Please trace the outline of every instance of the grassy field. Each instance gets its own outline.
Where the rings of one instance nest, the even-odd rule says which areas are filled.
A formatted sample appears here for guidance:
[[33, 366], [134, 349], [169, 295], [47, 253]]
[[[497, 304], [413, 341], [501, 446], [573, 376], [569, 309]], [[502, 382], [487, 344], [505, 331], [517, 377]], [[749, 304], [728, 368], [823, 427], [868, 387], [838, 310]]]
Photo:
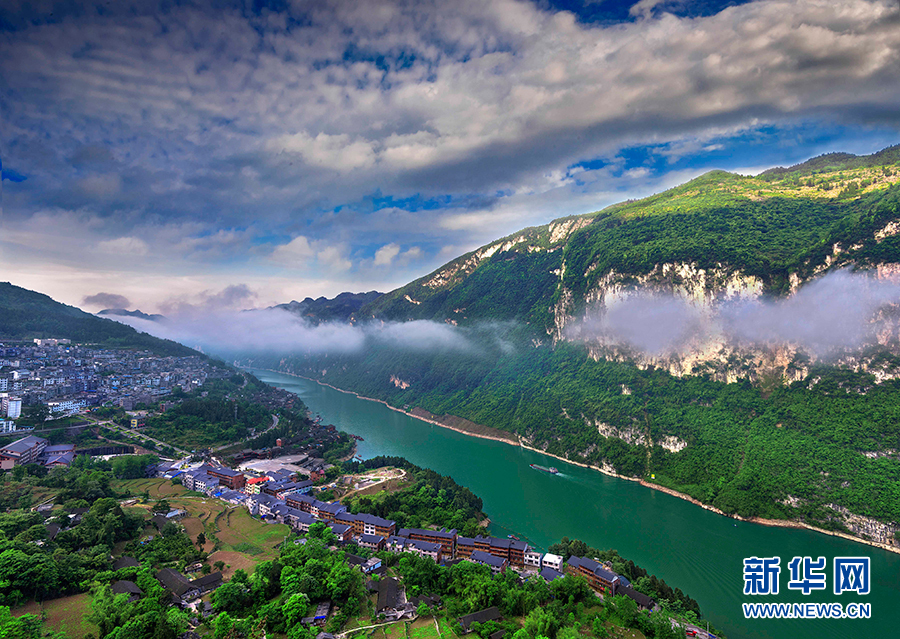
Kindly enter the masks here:
[[[238, 567], [251, 572], [257, 563], [277, 557], [277, 547], [290, 532], [289, 526], [282, 524], [268, 524], [253, 518], [245, 508], [233, 506], [198, 493], [188, 491], [183, 487], [161, 478], [116, 481], [114, 486], [118, 491], [129, 490], [134, 494], [139, 495], [146, 491], [151, 499], [145, 504], [137, 504], [131, 508], [148, 511], [158, 499], [166, 499], [172, 508], [183, 508], [189, 514], [180, 521], [189, 536], [195, 540], [201, 532], [207, 537], [203, 550], [212, 554], [215, 547], [215, 537], [220, 541], [219, 551], [209, 558], [210, 564], [221, 559], [232, 566], [224, 572], [227, 580]], [[156, 529], [148, 528], [147, 534], [154, 534]]]
[[444, 635], [436, 628], [434, 619], [429, 615], [417, 619], [409, 626], [408, 630], [410, 639], [447, 639], [454, 636], [452, 633], [448, 635]]
[[42, 608], [47, 617], [45, 626], [50, 629], [65, 632], [69, 639], [79, 639], [89, 634], [97, 635], [99, 631], [98, 627], [83, 618], [90, 610], [91, 596], [87, 593], [45, 601], [41, 604], [33, 601], [12, 611], [17, 616], [30, 613], [40, 616]]
[[183, 486], [175, 484], [168, 480], [163, 478], [151, 478], [147, 479], [125, 480], [117, 480], [112, 482], [111, 486], [118, 491], [130, 490], [134, 494], [141, 494], [146, 490], [152, 499], [158, 499], [165, 498], [171, 501], [171, 497], [176, 497], [182, 495], [187, 492]]
[[277, 554], [276, 546], [282, 542], [291, 531], [289, 526], [284, 524], [267, 524], [253, 518], [245, 508], [237, 507], [228, 511], [224, 517], [219, 517], [217, 523], [221, 531], [216, 534], [224, 545], [223, 550], [239, 550], [255, 556], [258, 561], [274, 558]]
[[229, 580], [237, 569], [244, 569], [248, 574], [253, 572], [256, 565], [260, 563], [260, 559], [253, 557], [241, 552], [220, 550], [213, 553], [209, 556], [208, 563], [213, 564], [220, 560], [225, 562], [226, 568], [222, 571], [224, 580]]

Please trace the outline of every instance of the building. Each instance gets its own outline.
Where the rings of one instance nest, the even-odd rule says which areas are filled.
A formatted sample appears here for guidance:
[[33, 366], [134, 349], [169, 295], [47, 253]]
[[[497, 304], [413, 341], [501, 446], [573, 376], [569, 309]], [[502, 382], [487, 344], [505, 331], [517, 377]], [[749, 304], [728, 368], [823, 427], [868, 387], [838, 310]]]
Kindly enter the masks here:
[[170, 568], [163, 568], [156, 574], [156, 578], [165, 589], [180, 599], [185, 601], [189, 601], [198, 598], [201, 593], [199, 587], [193, 583], [180, 573]]
[[238, 490], [244, 487], [246, 479], [244, 474], [228, 468], [219, 467], [207, 469], [207, 474], [218, 479], [221, 485], [225, 486], [233, 490]]
[[284, 480], [272, 481], [267, 482], [261, 486], [261, 492], [274, 496], [280, 499], [284, 499], [284, 496], [288, 493], [294, 492], [294, 482]]
[[261, 493], [249, 497], [247, 503], [251, 513], [260, 517], [273, 516], [272, 512], [275, 507], [280, 506], [288, 507], [284, 502], [266, 494]]
[[[511, 565], [522, 567], [526, 565], [525, 558], [525, 553], [529, 550], [526, 542], [514, 539], [479, 536], [472, 538], [458, 537], [456, 543], [456, 558], [461, 559], [469, 558], [475, 550], [491, 554], [496, 557], [507, 559]], [[539, 565], [531, 564], [537, 568]]]
[[126, 568], [140, 568], [140, 564], [134, 557], [128, 556], [122, 556], [115, 561], [113, 565], [113, 570], [120, 570]]
[[495, 621], [501, 619], [502, 617], [497, 607], [492, 607], [458, 618], [458, 621], [463, 630], [463, 634], [468, 634], [471, 630], [471, 625], [476, 622], [480, 623], [484, 623], [488, 621]]
[[524, 565], [527, 567], [534, 568], [541, 571], [542, 565], [542, 556], [540, 552], [529, 548], [524, 554]]
[[344, 524], [334, 523], [330, 523], [329, 527], [336, 536], [340, 542], [348, 542], [352, 539], [353, 533], [352, 527]]
[[292, 528], [301, 532], [308, 532], [310, 526], [315, 523], [319, 522], [320, 520], [308, 513], [295, 509], [291, 509], [293, 514], [289, 517], [289, 522]]
[[119, 580], [112, 583], [111, 590], [114, 595], [124, 594], [128, 595], [127, 603], [131, 603], [143, 597], [144, 593], [134, 582], [126, 580]]
[[642, 610], [651, 610], [656, 606], [656, 602], [648, 596], [635, 590], [629, 585], [622, 585], [617, 589], [618, 594], [624, 595], [632, 599], [638, 606]]
[[4, 415], [9, 419], [13, 420], [17, 419], [21, 416], [22, 404], [22, 399], [18, 397], [4, 397], [2, 400], [2, 410]]
[[83, 410], [87, 405], [87, 401], [83, 398], [69, 398], [55, 401], [51, 401], [47, 403], [50, 414], [65, 413], [73, 413]]
[[367, 560], [360, 566], [364, 574], [369, 574], [376, 571], [382, 568], [382, 562], [380, 558], [376, 557], [372, 557]]
[[439, 531], [424, 529], [400, 529], [397, 535], [401, 537], [405, 537], [412, 540], [424, 541], [432, 543], [439, 543], [442, 547], [442, 555], [448, 557], [453, 557], [457, 536], [456, 529], [448, 531], [444, 529]]
[[308, 513], [312, 513], [312, 507], [318, 500], [308, 495], [300, 493], [295, 493], [286, 496], [285, 500], [288, 505]]
[[39, 461], [48, 467], [61, 466], [67, 466], [71, 464], [74, 459], [75, 453], [75, 444], [59, 444], [57, 445], [50, 445], [46, 446], [39, 457]]
[[376, 612], [380, 615], [384, 615], [385, 621], [394, 621], [406, 617], [413, 617], [415, 614], [415, 609], [413, 605], [407, 602], [405, 594], [399, 581], [392, 577], [387, 577], [379, 580], [375, 586], [377, 593]]
[[[337, 515], [338, 515], [347, 511], [346, 507], [337, 502], [319, 502], [316, 505], [318, 509], [318, 516], [326, 522], [334, 522]], [[351, 535], [352, 533], [352, 525], [351, 528]]]
[[556, 580], [564, 577], [564, 574], [552, 568], [548, 567], [543, 567], [539, 573], [542, 578], [549, 583]]
[[615, 595], [620, 584], [620, 580], [618, 575], [602, 566], [601, 564], [591, 559], [572, 556], [567, 560], [567, 571], [576, 574], [584, 576], [587, 580], [589, 585], [594, 589], [610, 595]]
[[201, 596], [217, 589], [222, 583], [222, 572], [213, 572], [195, 579], [190, 583], [199, 590]]
[[549, 553], [546, 553], [543, 557], [541, 563], [542, 567], [548, 567], [560, 572], [564, 569], [562, 567], [563, 559], [561, 556]]
[[476, 548], [475, 545], [475, 539], [466, 537], [458, 536], [456, 542], [456, 552], [455, 557], [458, 559], [468, 559]]
[[524, 555], [528, 550], [528, 546], [526, 542], [516, 539], [510, 539], [508, 547], [508, 559], [511, 565], [522, 567], [524, 566]]
[[391, 536], [386, 539], [385, 546], [386, 550], [397, 553], [404, 552], [406, 548], [411, 542], [409, 539], [397, 536]]
[[245, 490], [247, 494], [258, 494], [266, 483], [269, 482], [269, 478], [264, 476], [265, 477], [254, 477], [246, 479], [245, 486]]
[[354, 534], [358, 536], [365, 535], [377, 535], [386, 538], [395, 534], [396, 530], [396, 525], [395, 521], [384, 519], [370, 514], [362, 513], [355, 515], [349, 515], [352, 519], [352, 523], [354, 530]]
[[219, 499], [234, 505], [243, 505], [249, 497], [242, 492], [227, 489], [217, 494]]
[[28, 436], [12, 443], [0, 449], [0, 468], [5, 469], [11, 468], [15, 465], [22, 465], [36, 462], [43, 451], [47, 446], [48, 440], [34, 436]]
[[[0, 433], [13, 433], [19, 430], [16, 425], [16, 422], [11, 420], [0, 419]], [[27, 430], [26, 428], [21, 430]]]
[[194, 491], [209, 494], [217, 490], [220, 484], [220, 480], [208, 474], [202, 474], [194, 477]]
[[428, 557], [437, 563], [441, 563], [443, 556], [443, 545], [439, 543], [417, 540], [410, 540], [406, 547], [406, 551], [412, 552], [422, 557]]
[[375, 550], [382, 550], [385, 545], [385, 538], [381, 536], [368, 534], [364, 534], [359, 537], [359, 547], [369, 548]]
[[469, 558], [469, 561], [479, 564], [489, 566], [493, 574], [498, 574], [505, 571], [509, 564], [508, 559], [500, 557], [498, 557], [480, 550], [475, 550]]

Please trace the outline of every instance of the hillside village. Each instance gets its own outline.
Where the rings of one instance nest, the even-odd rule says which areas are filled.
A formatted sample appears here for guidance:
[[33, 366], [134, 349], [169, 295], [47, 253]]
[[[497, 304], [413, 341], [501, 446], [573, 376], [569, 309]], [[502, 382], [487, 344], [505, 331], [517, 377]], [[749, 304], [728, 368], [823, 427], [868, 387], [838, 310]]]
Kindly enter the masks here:
[[[310, 600], [297, 623], [321, 639], [367, 624], [414, 623], [433, 614], [447, 616], [439, 588], [429, 591], [402, 569], [402, 557], [415, 557], [417, 570], [460, 570], [461, 563], [482, 569], [482, 576], [518, 588], [530, 588], [536, 579], [551, 586], [569, 576], [580, 578], [594, 597], [627, 598], [637, 610], [661, 612], [655, 600], [635, 590], [625, 576], [615, 572], [610, 565], [591, 557], [541, 551], [514, 537], [501, 538], [480, 534], [467, 537], [448, 527], [402, 528], [395, 521], [349, 508], [338, 500], [326, 501], [313, 496], [342, 486], [349, 494], [363, 492], [376, 496], [410, 478], [402, 468], [383, 467], [358, 473], [335, 473], [334, 465], [317, 472], [319, 461], [291, 458], [302, 471], [280, 468], [260, 473], [233, 469], [210, 460], [150, 463], [143, 469], [146, 479], [122, 481], [122, 486], [147, 486], [159, 498], [155, 505], [133, 498], [119, 499], [122, 510], [140, 515], [142, 534], [108, 559], [110, 596], [135, 606], [157, 586], [148, 586], [147, 575], [165, 592], [165, 605], [183, 615], [188, 626], [183, 637], [204, 636], [228, 610], [224, 595], [215, 594], [226, 584], [240, 584], [248, 573], [282, 557], [288, 547], [300, 548], [312, 544], [345, 568], [356, 572], [368, 595], [362, 609], [351, 617], [341, 613], [342, 596]], [[45, 520], [37, 543], [48, 544], [76, 532], [93, 510], [47, 501], [35, 509]], [[497, 606], [489, 606], [446, 619], [448, 632], [461, 636], [492, 623], [491, 638], [499, 639], [506, 634], [500, 625], [509, 621]], [[247, 542], [225, 545], [231, 526], [253, 527]], [[243, 552], [268, 539], [264, 562]], [[183, 538], [176, 554], [168, 555], [153, 544], [171, 544]], [[56, 474], [77, 470], [77, 465], [57, 467]], [[18, 463], [23, 469], [31, 464], [23, 456]], [[210, 513], [219, 512], [211, 526]], [[196, 518], [207, 512], [202, 524]]]
[[[53, 601], [79, 600], [83, 629], [87, 619], [100, 628], [100, 637], [118, 639], [103, 606], [130, 606], [134, 613], [149, 606], [159, 615], [170, 609], [168, 625], [186, 639], [204, 635], [224, 639], [219, 626], [240, 624], [232, 615], [240, 608], [229, 598], [251, 586], [260, 571], [285, 560], [286, 552], [313, 552], [334, 571], [354, 571], [337, 589], [304, 591], [303, 614], [277, 625], [291, 637], [326, 639], [364, 624], [417, 623], [432, 615], [438, 638], [478, 632], [483, 639], [500, 639], [523, 622], [498, 608], [496, 597], [481, 598], [483, 606], [455, 603], [445, 609], [446, 586], [423, 587], [421, 576], [436, 570], [468, 583], [473, 578], [495, 580], [499, 589], [533, 589], [538, 581], [556, 589], [577, 575], [587, 589], [577, 596], [631, 602], [632, 610], [665, 616], [655, 599], [635, 589], [628, 578], [594, 556], [542, 551], [515, 537], [492, 537], [471, 518], [463, 531], [438, 517], [416, 527], [366, 511], [380, 498], [428, 485], [415, 467], [355, 461], [352, 439], [297, 412], [306, 410], [293, 394], [266, 386], [249, 376], [195, 357], [156, 357], [150, 353], [78, 347], [56, 339], [3, 347], [3, 380], [16, 397], [6, 390], [7, 436], [19, 436], [0, 445], [8, 514], [0, 516], [0, 526], [9, 541], [3, 553], [20, 553], [45, 567], [60, 562], [59, 551], [78, 556], [98, 541], [110, 550], [87, 563], [80, 558], [80, 583], [62, 575], [38, 585], [13, 578], [3, 600], [15, 606], [30, 597]], [[166, 420], [189, 406], [198, 415], [216, 414], [245, 429], [246, 439], [190, 451], [158, 437], [174, 432], [183, 439], [189, 432], [165, 430]], [[159, 459], [152, 449], [183, 454], [179, 459]], [[229, 426], [176, 421], [213, 431]], [[30, 604], [12, 611], [17, 618], [29, 619]], [[235, 410], [222, 417], [215, 406], [224, 401]], [[31, 408], [25, 421], [18, 401]], [[631, 625], [654, 618], [631, 616]], [[474, 509], [482, 502], [469, 493]]]
[[6, 341], [0, 345], [0, 434], [32, 429], [36, 424], [22, 419], [24, 408], [41, 405], [46, 407], [45, 417], [65, 417], [93, 407], [108, 405], [119, 406], [129, 411], [142, 404], [148, 405], [166, 398], [176, 389], [187, 393], [202, 386], [209, 379], [224, 379], [232, 374], [228, 368], [214, 365], [200, 356], [160, 357], [148, 351], [102, 348], [73, 344], [67, 339], [50, 338], [16, 342]]

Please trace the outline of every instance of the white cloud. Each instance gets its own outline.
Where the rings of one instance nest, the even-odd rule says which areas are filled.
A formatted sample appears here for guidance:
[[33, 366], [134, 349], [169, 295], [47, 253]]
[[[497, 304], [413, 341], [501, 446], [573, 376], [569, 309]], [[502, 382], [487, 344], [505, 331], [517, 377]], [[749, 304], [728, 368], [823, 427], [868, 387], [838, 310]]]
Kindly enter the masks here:
[[343, 272], [348, 270], [352, 267], [352, 263], [348, 257], [348, 247], [342, 243], [330, 244], [324, 241], [316, 240], [311, 241], [305, 236], [297, 236], [288, 243], [276, 247], [270, 256], [270, 261], [292, 268], [309, 268], [314, 262], [322, 269], [332, 272]]
[[126, 255], [136, 255], [141, 256], [145, 255], [149, 252], [149, 248], [146, 242], [140, 238], [132, 237], [122, 237], [111, 240], [98, 242], [97, 249], [102, 252]]
[[301, 156], [308, 164], [342, 172], [371, 167], [375, 160], [375, 152], [371, 143], [360, 139], [353, 139], [347, 134], [333, 135], [320, 133], [313, 137], [303, 132], [277, 138], [266, 143], [266, 149], [271, 152], [295, 153]]
[[315, 252], [307, 237], [301, 235], [294, 238], [289, 243], [278, 246], [272, 253], [272, 259], [277, 262], [289, 266], [301, 267], [305, 266], [308, 260], [315, 256]]
[[375, 252], [374, 263], [375, 266], [386, 266], [390, 265], [400, 252], [400, 247], [396, 244], [392, 243], [383, 246]]
[[349, 270], [353, 264], [346, 256], [346, 247], [342, 246], [328, 246], [317, 252], [317, 258], [320, 263], [330, 270], [340, 272]]

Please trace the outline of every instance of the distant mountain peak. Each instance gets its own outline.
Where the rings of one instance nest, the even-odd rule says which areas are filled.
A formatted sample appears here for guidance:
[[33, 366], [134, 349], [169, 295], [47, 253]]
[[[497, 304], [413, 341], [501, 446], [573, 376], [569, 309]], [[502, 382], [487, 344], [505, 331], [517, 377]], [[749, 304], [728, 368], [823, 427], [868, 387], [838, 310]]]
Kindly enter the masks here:
[[105, 309], [97, 313], [98, 316], [121, 316], [132, 317], [157, 322], [166, 321], [165, 316], [157, 314], [147, 314], [137, 309], [130, 311], [126, 309]]
[[305, 320], [314, 324], [331, 321], [339, 321], [344, 322], [352, 320], [360, 308], [380, 298], [384, 294], [375, 291], [358, 293], [342, 292], [331, 299], [321, 296], [315, 299], [307, 297], [300, 302], [293, 300], [289, 303], [270, 307], [284, 310], [301, 317]]

